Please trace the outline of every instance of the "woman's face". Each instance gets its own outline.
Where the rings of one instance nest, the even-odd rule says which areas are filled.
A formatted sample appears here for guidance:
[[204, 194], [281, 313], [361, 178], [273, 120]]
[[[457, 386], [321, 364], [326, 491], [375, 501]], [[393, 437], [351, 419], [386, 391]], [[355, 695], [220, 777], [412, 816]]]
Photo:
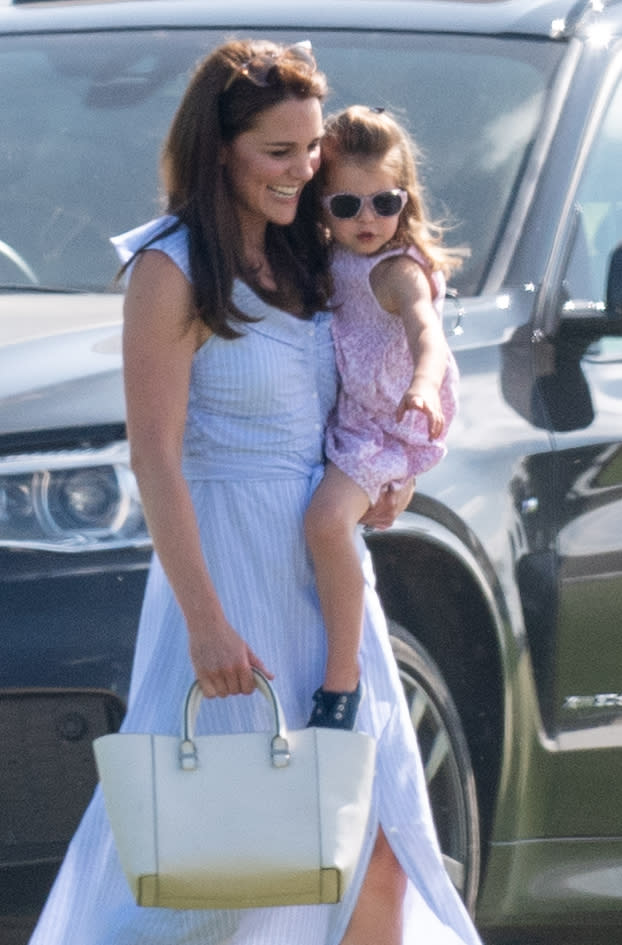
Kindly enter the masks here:
[[320, 164], [320, 143], [322, 135], [322, 114], [318, 98], [299, 99], [291, 98], [261, 113], [252, 129], [242, 133], [223, 149], [223, 157], [244, 237], [252, 239], [256, 235], [262, 235], [268, 222], [283, 225], [291, 224], [295, 217], [302, 188], [312, 178]]

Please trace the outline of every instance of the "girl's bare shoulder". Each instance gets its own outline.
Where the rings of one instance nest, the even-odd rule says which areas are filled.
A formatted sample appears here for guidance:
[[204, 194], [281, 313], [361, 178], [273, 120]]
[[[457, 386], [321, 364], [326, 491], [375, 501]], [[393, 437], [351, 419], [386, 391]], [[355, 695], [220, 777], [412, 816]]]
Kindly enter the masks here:
[[370, 284], [379, 304], [389, 312], [399, 312], [405, 298], [411, 301], [418, 297], [431, 298], [431, 288], [428, 276], [424, 269], [422, 264], [406, 252], [402, 252], [381, 259], [370, 274]]

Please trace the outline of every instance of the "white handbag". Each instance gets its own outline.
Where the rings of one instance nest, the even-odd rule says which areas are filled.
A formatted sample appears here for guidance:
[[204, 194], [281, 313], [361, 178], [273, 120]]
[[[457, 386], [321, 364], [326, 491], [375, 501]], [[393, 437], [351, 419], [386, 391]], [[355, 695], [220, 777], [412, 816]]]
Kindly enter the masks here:
[[189, 690], [184, 705], [181, 737], [125, 733], [104, 735], [93, 742], [107, 812], [123, 869], [138, 905], [190, 909], [229, 908], [301, 904], [333, 903], [340, 901], [352, 877], [363, 846], [370, 809], [375, 760], [375, 741], [366, 734], [321, 728], [287, 731], [279, 698], [263, 675], [255, 671], [257, 687], [273, 707], [275, 732], [195, 736], [194, 729], [202, 694], [197, 682]]

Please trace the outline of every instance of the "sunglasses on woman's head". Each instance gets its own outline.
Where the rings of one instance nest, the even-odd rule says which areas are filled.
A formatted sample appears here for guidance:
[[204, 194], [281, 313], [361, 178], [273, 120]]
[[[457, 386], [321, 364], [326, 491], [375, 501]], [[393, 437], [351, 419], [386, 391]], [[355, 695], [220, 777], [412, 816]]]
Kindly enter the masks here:
[[311, 76], [317, 69], [317, 64], [313, 56], [311, 42], [307, 40], [296, 43], [281, 50], [273, 52], [259, 53], [233, 70], [223, 89], [224, 94], [234, 83], [238, 79], [242, 77], [247, 79], [257, 86], [262, 87], [270, 87], [276, 67], [280, 64], [290, 62]]
[[364, 206], [371, 207], [374, 213], [379, 216], [386, 217], [394, 216], [400, 213], [407, 201], [407, 192], [403, 189], [396, 188], [391, 190], [382, 191], [366, 196], [362, 196], [349, 193], [340, 193], [329, 195], [323, 198], [323, 204], [332, 216], [338, 219], [351, 219], [357, 217]]

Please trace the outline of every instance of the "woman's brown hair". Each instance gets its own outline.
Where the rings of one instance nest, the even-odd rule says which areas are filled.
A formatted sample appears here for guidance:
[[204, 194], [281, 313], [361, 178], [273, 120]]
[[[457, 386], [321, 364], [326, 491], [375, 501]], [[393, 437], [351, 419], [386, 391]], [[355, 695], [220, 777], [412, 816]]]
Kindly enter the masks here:
[[[220, 158], [222, 147], [253, 126], [263, 111], [291, 98], [323, 100], [327, 89], [325, 77], [316, 67], [311, 55], [300, 59], [295, 53], [296, 47], [286, 47], [267, 41], [233, 40], [215, 49], [196, 69], [171, 124], [162, 152], [161, 170], [167, 198], [167, 212], [178, 218], [164, 233], [168, 233], [185, 224], [189, 231], [189, 255], [196, 313], [214, 333], [229, 339], [239, 335], [232, 323], [253, 320], [236, 308], [231, 298], [235, 276], [253, 277], [244, 270], [241, 255], [241, 239], [233, 199]], [[263, 294], [272, 302], [294, 302], [303, 318], [326, 306], [330, 288], [326, 247], [319, 223], [320, 215], [316, 188], [303, 188], [295, 221], [285, 228], [268, 223], [265, 249], [280, 292]], [[259, 82], [251, 69], [256, 64], [264, 68]]]

